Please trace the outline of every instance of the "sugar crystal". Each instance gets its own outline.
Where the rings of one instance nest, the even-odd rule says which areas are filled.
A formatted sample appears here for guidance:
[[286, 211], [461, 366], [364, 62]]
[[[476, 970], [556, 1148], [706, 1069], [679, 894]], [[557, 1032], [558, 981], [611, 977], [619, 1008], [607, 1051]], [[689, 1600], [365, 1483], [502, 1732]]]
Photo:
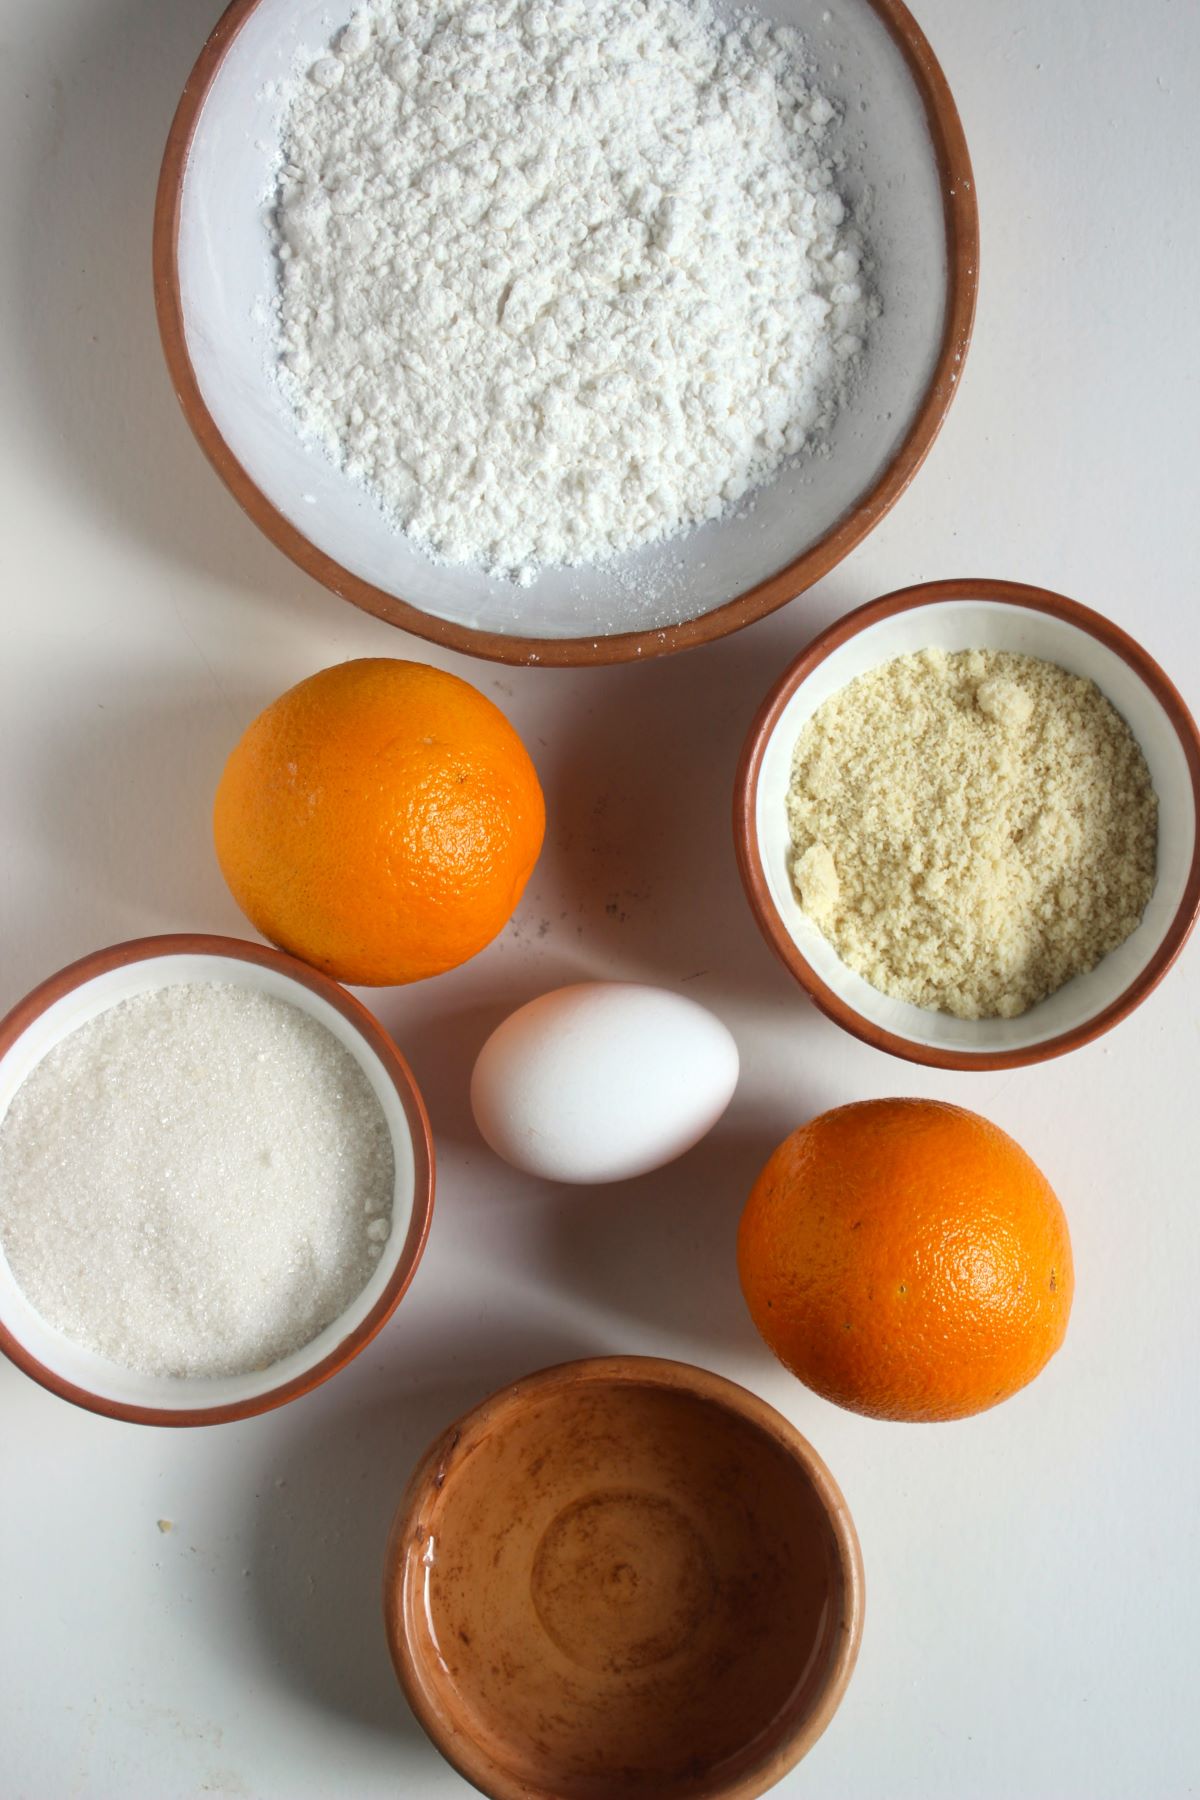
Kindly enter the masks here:
[[22, 1291], [45, 1320], [68, 1337], [126, 1367], [152, 1375], [226, 1376], [260, 1369], [302, 1347], [346, 1309], [375, 1272], [391, 1219], [395, 1161], [384, 1113], [359, 1063], [322, 1023], [284, 1000], [226, 982], [171, 985], [122, 1001], [86, 1023], [49, 1051], [18, 1090], [0, 1126], [0, 1246]]

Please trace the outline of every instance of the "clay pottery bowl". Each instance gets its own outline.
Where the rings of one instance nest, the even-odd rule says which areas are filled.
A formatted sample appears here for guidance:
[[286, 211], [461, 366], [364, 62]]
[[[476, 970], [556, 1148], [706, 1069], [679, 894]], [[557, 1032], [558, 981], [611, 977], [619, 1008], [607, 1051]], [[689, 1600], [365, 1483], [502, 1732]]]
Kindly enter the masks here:
[[226, 1423], [263, 1413], [308, 1392], [350, 1362], [386, 1323], [412, 1280], [427, 1240], [434, 1195], [433, 1144], [425, 1108], [409, 1067], [371, 1013], [333, 980], [290, 955], [256, 943], [214, 936], [171, 935], [137, 940], [94, 952], [40, 984], [0, 1024], [0, 1121], [24, 1080], [55, 1045], [84, 1023], [127, 998], [172, 984], [218, 982], [250, 987], [293, 1004], [323, 1024], [358, 1061], [383, 1111], [391, 1136], [396, 1174], [391, 1235], [367, 1284], [341, 1315], [307, 1344], [283, 1360], [244, 1374], [201, 1379], [149, 1375], [123, 1368], [61, 1334], [34, 1310], [13, 1277], [0, 1247], [0, 1350], [36, 1381], [66, 1400], [110, 1418], [162, 1427]]
[[802, 457], [759, 491], [752, 506], [600, 566], [548, 567], [527, 590], [472, 566], [435, 563], [394, 528], [368, 492], [303, 440], [276, 378], [270, 302], [279, 278], [266, 217], [277, 178], [283, 95], [301, 51], [310, 59], [354, 9], [351, 0], [231, 0], [186, 82], [164, 154], [154, 226], [154, 283], [159, 324], [172, 384], [199, 443], [237, 501], [285, 554], [334, 593], [409, 632], [466, 653], [528, 665], [606, 664], [655, 656], [722, 637], [786, 603], [824, 575], [876, 526], [919, 470], [957, 390], [971, 335], [978, 276], [978, 222], [973, 177], [963, 130], [944, 73], [903, 0], [842, 0], [832, 11], [815, 0], [773, 0], [764, 13], [802, 31], [815, 82], [840, 112], [829, 150], [847, 158], [846, 196], [870, 195], [870, 252], [883, 305], [858, 377], [829, 434], [826, 455]]
[[384, 1607], [392, 1658], [409, 1703], [436, 1747], [480, 1792], [501, 1800], [748, 1800], [773, 1786], [812, 1746], [840, 1702], [857, 1656], [863, 1613], [863, 1579], [857, 1539], [843, 1497], [813, 1448], [771, 1407], [728, 1380], [683, 1364], [634, 1356], [575, 1362], [530, 1376], [492, 1397], [441, 1435], [420, 1463], [396, 1516], [386, 1558]]
[[[785, 671], [766, 698], [746, 740], [735, 785], [734, 836], [739, 868], [751, 908], [766, 939], [812, 1001], [836, 1023], [868, 1044], [914, 1062], [955, 1070], [996, 1070], [1032, 1064], [1077, 1049], [1118, 1024], [1149, 995], [1177, 958], [1200, 912], [1200, 734], [1186, 704], [1164, 671], [1136, 641], [1105, 617], [1057, 593], [1008, 581], [959, 579], [914, 586], [883, 597], [845, 616], [815, 638]], [[1093, 681], [1126, 721], [1144, 753], [1158, 801], [1157, 884], [1137, 930], [1095, 966], [1016, 1018], [967, 1020], [908, 1004], [877, 991], [845, 964], [801, 908], [792, 883], [786, 800], [796, 739], [818, 706], [854, 678], [895, 657], [928, 648], [1005, 650], [1041, 658]]]

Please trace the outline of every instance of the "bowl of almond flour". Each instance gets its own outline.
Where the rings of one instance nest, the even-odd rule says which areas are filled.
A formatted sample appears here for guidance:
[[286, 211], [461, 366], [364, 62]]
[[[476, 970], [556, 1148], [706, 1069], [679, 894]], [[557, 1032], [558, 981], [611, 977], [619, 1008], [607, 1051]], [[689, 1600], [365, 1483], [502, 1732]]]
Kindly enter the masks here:
[[312, 1389], [352, 1359], [385, 1323], [410, 1283], [425, 1245], [433, 1201], [432, 1145], [424, 1107], [407, 1066], [371, 1015], [336, 983], [281, 952], [232, 939], [176, 936], [140, 940], [95, 953], [43, 983], [0, 1024], [0, 1348], [26, 1373], [60, 1396], [113, 1418], [160, 1425], [215, 1424], [264, 1412]]
[[164, 157], [155, 228], [155, 286], [164, 346], [180, 402], [210, 459], [250, 515], [293, 559], [340, 595], [398, 625], [461, 650], [519, 663], [608, 662], [653, 655], [724, 635], [792, 598], [841, 559], [884, 514], [918, 469], [956, 390], [969, 340], [977, 279], [977, 219], [969, 159], [953, 101], [931, 50], [898, 0], [767, 0], [744, 8], [701, 0], [345, 0], [236, 0], [214, 31], [185, 90]]
[[820, 635], [788, 669], [764, 704], [743, 751], [734, 805], [736, 850], [747, 895], [764, 936], [817, 1006], [856, 1037], [908, 1060], [954, 1069], [997, 1069], [1037, 1062], [1086, 1044], [1127, 1016], [1165, 975], [1188, 937], [1200, 907], [1200, 733], [1175, 687], [1144, 650], [1104, 617], [1062, 596], [1009, 582], [960, 580], [921, 585], [867, 604]]

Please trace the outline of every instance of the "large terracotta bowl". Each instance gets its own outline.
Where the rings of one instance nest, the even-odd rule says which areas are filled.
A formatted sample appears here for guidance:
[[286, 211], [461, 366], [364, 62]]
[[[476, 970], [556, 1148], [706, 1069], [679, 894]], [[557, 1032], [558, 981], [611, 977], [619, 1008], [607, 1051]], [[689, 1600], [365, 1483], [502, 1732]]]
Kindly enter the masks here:
[[[959, 579], [911, 587], [862, 606], [819, 635], [786, 670], [766, 699], [747, 737], [735, 785], [734, 832], [738, 863], [751, 908], [767, 941], [818, 1007], [843, 1028], [876, 1048], [917, 1063], [958, 1070], [994, 1070], [1036, 1063], [1085, 1045], [1120, 1022], [1149, 995], [1180, 953], [1200, 910], [1200, 735], [1184, 701], [1163, 670], [1128, 634], [1099, 614], [1054, 592], [1004, 581]], [[1077, 977], [1016, 1019], [965, 1020], [889, 998], [847, 967], [801, 908], [792, 883], [786, 801], [795, 744], [807, 720], [826, 699], [852, 679], [891, 658], [934, 646], [949, 650], [998, 648], [1043, 658], [1093, 680], [1126, 720], [1144, 752], [1158, 800], [1158, 882], [1138, 929], [1088, 973]]]
[[615, 1356], [569, 1364], [535, 1374], [494, 1396], [442, 1434], [416, 1470], [393, 1525], [385, 1569], [385, 1619], [395, 1668], [416, 1716], [442, 1754], [484, 1794], [503, 1800], [748, 1800], [770, 1788], [809, 1749], [834, 1714], [854, 1666], [862, 1626], [863, 1580], [855, 1529], [832, 1477], [810, 1445], [774, 1410], [739, 1386], [686, 1364]]
[[302, 440], [274, 376], [270, 322], [276, 275], [264, 201], [275, 184], [281, 95], [300, 47], [313, 55], [352, 10], [351, 0], [234, 0], [203, 49], [185, 88], [165, 151], [154, 229], [154, 281], [161, 335], [175, 391], [199, 443], [235, 497], [264, 532], [299, 566], [335, 593], [397, 626], [460, 651], [518, 664], [603, 664], [652, 656], [721, 637], [789, 601], [841, 561], [883, 517], [919, 469], [956, 391], [970, 339], [978, 275], [978, 221], [970, 161], [956, 107], [934, 53], [901, 0], [758, 0], [765, 16], [801, 27], [818, 86], [844, 109], [836, 146], [848, 159], [847, 186], [868, 194], [873, 281], [884, 303], [855, 392], [841, 411], [825, 455], [804, 459], [759, 492], [752, 508], [600, 567], [548, 570], [527, 590], [470, 568], [436, 564], [396, 533], [372, 498]]
[[413, 1277], [429, 1233], [434, 1191], [433, 1144], [425, 1108], [408, 1066], [372, 1015], [336, 982], [289, 955], [251, 942], [213, 936], [171, 935], [137, 940], [95, 952], [43, 982], [0, 1023], [0, 1121], [20, 1085], [53, 1046], [93, 1016], [134, 995], [177, 983], [215, 981], [248, 986], [287, 1001], [325, 1025], [358, 1062], [383, 1110], [392, 1141], [396, 1173], [391, 1236], [367, 1285], [348, 1309], [298, 1352], [259, 1371], [207, 1380], [151, 1376], [125, 1369], [75, 1343], [48, 1325], [28, 1303], [0, 1252], [0, 1350], [36, 1381], [68, 1401], [115, 1419], [161, 1426], [205, 1425], [248, 1418], [303, 1395], [339, 1371], [364, 1348], [391, 1316]]

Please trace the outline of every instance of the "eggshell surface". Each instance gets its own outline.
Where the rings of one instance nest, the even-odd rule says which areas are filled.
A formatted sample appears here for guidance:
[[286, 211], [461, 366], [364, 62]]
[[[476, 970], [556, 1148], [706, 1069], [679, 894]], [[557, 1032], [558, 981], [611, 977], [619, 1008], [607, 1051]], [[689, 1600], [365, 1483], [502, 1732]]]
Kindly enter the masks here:
[[725, 1112], [736, 1087], [740, 1065], [736, 1043], [727, 1028], [700, 1004], [669, 991], [633, 983], [591, 982], [554, 990], [519, 1008], [494, 1031], [479, 1054], [472, 1077], [471, 1103], [480, 1132], [496, 1154], [525, 1172], [563, 1183], [600, 1184], [638, 1176], [673, 1160], [697, 1143]]

